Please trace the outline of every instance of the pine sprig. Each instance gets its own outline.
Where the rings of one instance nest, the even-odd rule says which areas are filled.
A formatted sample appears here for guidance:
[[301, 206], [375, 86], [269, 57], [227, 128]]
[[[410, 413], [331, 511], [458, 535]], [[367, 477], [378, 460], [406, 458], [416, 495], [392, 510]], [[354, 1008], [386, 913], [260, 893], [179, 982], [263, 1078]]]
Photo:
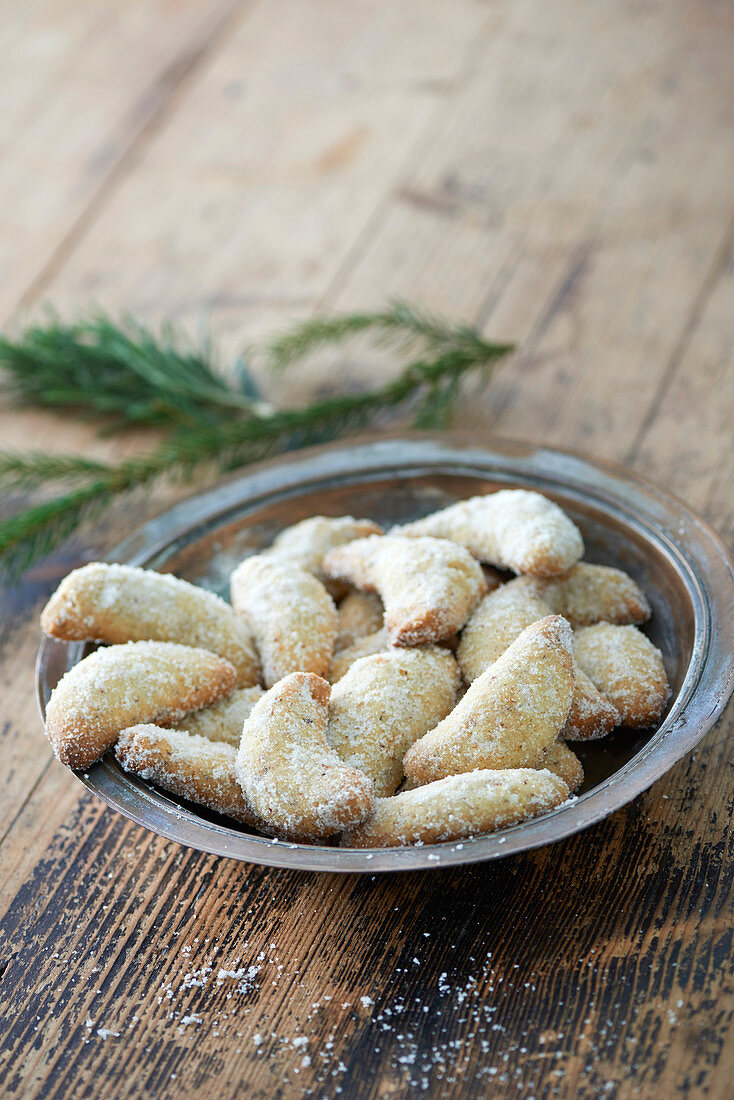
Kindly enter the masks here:
[[[27, 490], [55, 484], [67, 487], [61, 496], [32, 505], [27, 510], [0, 521], [0, 576], [13, 577], [54, 549], [80, 525], [94, 517], [124, 492], [149, 487], [161, 478], [178, 479], [235, 468], [292, 449], [349, 435], [400, 407], [412, 408], [415, 427], [446, 427], [463, 378], [469, 372], [481, 372], [486, 378], [495, 362], [513, 350], [511, 345], [486, 343], [471, 329], [439, 321], [400, 302], [383, 312], [308, 322], [269, 346], [270, 362], [281, 367], [319, 347], [362, 331], [378, 338], [403, 329], [408, 340], [423, 340], [425, 355], [408, 364], [395, 379], [373, 391], [322, 398], [301, 409], [274, 410], [257, 399], [245, 367], [244, 380], [231, 389], [200, 354], [186, 357], [179, 344], [157, 343], [147, 330], [128, 322], [119, 331], [108, 318], [74, 325], [30, 329], [16, 345], [6, 339], [0, 345], [6, 363], [12, 361], [8, 388], [21, 402], [115, 415], [123, 422], [157, 424], [169, 430], [153, 451], [112, 465], [74, 456], [0, 453], [0, 487]], [[34, 372], [33, 349], [44, 350], [37, 365], [40, 378], [23, 380], [20, 364], [25, 361], [31, 376]], [[63, 355], [56, 387], [53, 383], [54, 347]], [[136, 397], [133, 414], [125, 404], [126, 394]], [[95, 363], [102, 376], [102, 384], [94, 390]]]
[[80, 482], [96, 478], [106, 469], [105, 464], [79, 456], [47, 454], [43, 452], [32, 451], [26, 453], [0, 452], [0, 485], [6, 490], [32, 490], [56, 481]]
[[478, 347], [482, 342], [475, 331], [467, 326], [448, 322], [401, 300], [394, 300], [385, 310], [372, 313], [357, 313], [309, 319], [273, 339], [263, 350], [268, 364], [272, 369], [280, 370], [326, 346], [335, 346], [367, 333], [375, 343], [384, 347], [397, 347], [404, 350], [420, 341], [427, 350], [439, 351], [449, 347], [470, 346]]
[[215, 421], [226, 415], [256, 413], [262, 408], [255, 383], [247, 371], [240, 370], [234, 387], [208, 361], [212, 349], [190, 350], [183, 337], [168, 325], [158, 337], [138, 322], [126, 317], [119, 325], [103, 314], [69, 325], [53, 320], [48, 325], [31, 327], [16, 340], [0, 335], [0, 366], [5, 372], [5, 389], [19, 404], [62, 409], [109, 418], [108, 428], [116, 430], [129, 424], [166, 427], [176, 424], [198, 424], [205, 418]]

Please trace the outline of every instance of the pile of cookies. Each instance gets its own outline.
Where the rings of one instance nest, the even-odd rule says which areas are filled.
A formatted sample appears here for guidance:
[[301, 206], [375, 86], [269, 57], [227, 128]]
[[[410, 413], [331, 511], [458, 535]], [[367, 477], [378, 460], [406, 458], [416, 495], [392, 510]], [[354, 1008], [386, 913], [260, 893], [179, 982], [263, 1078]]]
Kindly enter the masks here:
[[270, 837], [316, 843], [339, 837], [342, 847], [381, 847], [462, 839], [510, 826], [556, 808], [581, 786], [584, 770], [568, 743], [605, 737], [615, 726], [646, 727], [658, 723], [670, 692], [660, 653], [637, 627], [651, 615], [647, 600], [633, 580], [619, 569], [584, 563], [582, 534], [556, 504], [533, 491], [503, 490], [469, 499], [386, 533], [369, 519], [312, 517], [282, 532], [270, 548], [241, 562], [231, 576], [231, 604], [181, 579], [129, 566], [92, 563], [68, 575], [42, 612], [42, 629], [53, 638], [106, 643], [65, 674], [47, 703], [46, 730], [57, 757], [70, 767], [85, 769], [113, 747], [121, 767], [184, 799], [206, 806]]

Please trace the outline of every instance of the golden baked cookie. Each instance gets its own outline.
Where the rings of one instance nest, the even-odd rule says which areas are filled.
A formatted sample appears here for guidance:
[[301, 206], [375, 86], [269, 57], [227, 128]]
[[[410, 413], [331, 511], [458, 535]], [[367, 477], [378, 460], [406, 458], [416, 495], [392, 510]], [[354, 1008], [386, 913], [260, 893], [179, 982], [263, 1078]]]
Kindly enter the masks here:
[[635, 728], [644, 728], [655, 724], [659, 721], [670, 693], [670, 689], [660, 651], [633, 625], [621, 626], [603, 623], [579, 629], [575, 635], [575, 646], [578, 665], [589, 677], [595, 685], [611, 702], [620, 714], [622, 725]]
[[238, 686], [250, 686], [259, 682], [259, 664], [251, 632], [246, 623], [218, 596], [174, 576], [131, 566], [94, 562], [75, 570], [64, 579], [42, 612], [41, 627], [47, 635], [66, 640], [83, 640], [113, 643], [147, 640], [181, 643], [206, 649], [227, 659], [236, 668]]
[[85, 768], [98, 759], [113, 745], [122, 729], [142, 723], [173, 724], [189, 712], [207, 706], [231, 691], [236, 681], [236, 671], [228, 661], [204, 649], [166, 642], [140, 641], [100, 649], [86, 657], [64, 675], [52, 693], [46, 711], [46, 731], [58, 760], [72, 768]]
[[496, 567], [539, 576], [553, 576], [565, 573], [582, 557], [584, 549], [582, 537], [577, 527], [555, 503], [540, 494], [524, 490], [501, 490], [493, 493], [464, 500], [415, 522], [396, 528], [394, 532], [409, 536], [431, 536], [450, 539], [464, 546], [478, 559]]
[[363, 537], [382, 534], [383, 530], [381, 526], [368, 519], [356, 519], [351, 516], [331, 517], [313, 516], [285, 529], [277, 536], [269, 550], [265, 551], [268, 556], [285, 564], [295, 565], [311, 573], [324, 584], [335, 599], [343, 595], [347, 589], [345, 585], [328, 579], [323, 573], [322, 562], [326, 553], [333, 548]]
[[548, 770], [521, 769], [479, 770], [448, 777], [390, 797], [378, 799], [374, 813], [360, 826], [345, 832], [341, 840], [341, 848], [373, 848], [436, 843], [473, 837], [499, 830], [546, 813], [562, 804], [569, 797], [569, 789], [563, 780]]
[[151, 724], [140, 724], [121, 731], [115, 747], [115, 755], [124, 770], [150, 781], [176, 796], [201, 805], [250, 826], [256, 825], [256, 819], [249, 809], [235, 774], [236, 748], [231, 744], [213, 742], [204, 737], [179, 730], [167, 729]]
[[574, 629], [604, 621], [620, 625], [643, 623], [650, 618], [651, 610], [647, 598], [630, 576], [620, 569], [580, 562], [564, 576], [552, 579], [533, 579], [534, 592], [555, 612], [567, 618]]
[[333, 601], [322, 584], [310, 573], [296, 566], [281, 564], [272, 560], [266, 555], [257, 555], [244, 560], [233, 573], [231, 579], [231, 598], [236, 612], [244, 617], [252, 631], [260, 658], [264, 683], [269, 688], [291, 672], [306, 671], [321, 676], [328, 676], [336, 631], [336, 610]]
[[385, 625], [393, 645], [412, 646], [441, 640], [455, 634], [464, 623], [487, 586], [479, 565], [466, 550], [445, 539], [423, 538], [405, 538], [401, 536], [372, 536], [329, 551], [324, 560], [324, 569], [328, 576], [350, 582], [363, 590], [379, 592], [385, 608]]
[[323, 840], [360, 823], [373, 811], [375, 797], [372, 783], [362, 772], [343, 762], [326, 741], [330, 688], [326, 681], [310, 673], [298, 672], [286, 676], [256, 704], [245, 723], [236, 760], [236, 774], [248, 804], [258, 818], [262, 829], [276, 836], [309, 841]]
[[574, 793], [582, 786], [584, 779], [584, 771], [581, 762], [574, 752], [559, 740], [543, 753], [535, 765], [538, 770], [546, 769], [563, 780], [566, 784], [570, 793]]
[[451, 653], [438, 647], [426, 647], [415, 649], [398, 649], [357, 660], [332, 688], [326, 737], [328, 743], [341, 758], [364, 772], [373, 782], [377, 796], [393, 795], [403, 779], [402, 759], [410, 745], [443, 719], [452, 710], [460, 680], [458, 667]]
[[424, 783], [474, 769], [529, 767], [555, 741], [567, 718], [574, 690], [573, 636], [567, 621], [559, 616], [548, 616], [525, 629], [500, 658], [475, 680], [449, 716], [411, 747], [404, 758], [404, 772], [409, 779]]
[[[551, 613], [547, 604], [538, 594], [537, 581], [522, 577], [518, 577], [485, 596], [472, 614], [463, 632], [457, 655], [462, 672], [467, 682], [471, 683], [497, 659], [526, 627]], [[577, 669], [573, 700], [566, 724], [560, 736], [569, 740], [590, 740], [605, 736], [619, 723], [619, 716], [612, 704], [598, 691], [588, 677]]]

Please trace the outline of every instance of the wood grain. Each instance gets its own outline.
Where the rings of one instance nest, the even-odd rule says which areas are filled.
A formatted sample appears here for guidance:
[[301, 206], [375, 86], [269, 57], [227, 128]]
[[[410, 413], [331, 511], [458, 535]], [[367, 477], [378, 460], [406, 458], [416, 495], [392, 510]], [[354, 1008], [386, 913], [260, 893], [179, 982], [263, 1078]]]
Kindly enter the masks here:
[[[111, 309], [133, 308], [150, 320], [172, 314], [193, 328], [209, 314], [228, 347], [317, 307], [365, 307], [395, 292], [477, 322], [492, 336], [517, 339], [520, 348], [483, 394], [469, 393], [460, 413], [464, 426], [583, 449], [625, 463], [680, 495], [731, 539], [734, 389], [731, 188], [734, 148], [728, 126], [733, 19], [727, 3], [499, 2], [416, 2], [136, 4], [43, 0], [9, 13], [0, 31], [9, 62], [0, 79], [3, 146], [0, 195], [20, 219], [0, 243], [3, 315], [33, 309], [45, 297], [76, 311], [95, 299]], [[732, 711], [691, 755], [633, 804], [575, 838], [491, 866], [394, 877], [323, 877], [245, 866], [179, 848], [108, 812], [52, 760], [41, 734], [31, 690], [38, 607], [73, 561], [102, 551], [144, 517], [138, 504], [115, 510], [87, 544], [77, 539], [4, 597], [0, 673], [7, 705], [0, 726], [2, 748], [0, 1090], [4, 1096], [431, 1097], [729, 1097], [734, 1073], [732, 951]], [[0, 411], [3, 444], [41, 443], [108, 456], [146, 446], [149, 438], [98, 442], [84, 426], [30, 412]], [[366, 355], [316, 361], [289, 381], [288, 399], [341, 385], [359, 386], [393, 367]], [[151, 514], [172, 499], [164, 493], [141, 506]]]

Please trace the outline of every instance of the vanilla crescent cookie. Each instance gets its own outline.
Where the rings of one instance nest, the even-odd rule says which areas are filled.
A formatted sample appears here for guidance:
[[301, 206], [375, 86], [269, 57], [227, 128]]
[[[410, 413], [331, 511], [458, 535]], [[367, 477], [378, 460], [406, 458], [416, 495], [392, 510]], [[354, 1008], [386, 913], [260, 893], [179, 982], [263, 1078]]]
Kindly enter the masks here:
[[235, 765], [237, 777], [248, 804], [259, 820], [259, 827], [273, 835], [309, 841], [323, 840], [360, 823], [373, 811], [375, 798], [372, 782], [362, 772], [343, 762], [326, 742], [330, 687], [326, 681], [310, 673], [296, 672], [285, 677], [257, 703], [245, 723]]
[[411, 747], [404, 758], [404, 770], [408, 779], [422, 784], [463, 772], [489, 768], [499, 769], [530, 766], [557, 738], [568, 716], [574, 688], [573, 636], [567, 621], [559, 616], [548, 616], [526, 628], [498, 660], [475, 681], [448, 717]]
[[453, 707], [460, 679], [457, 663], [448, 651], [439, 647], [425, 647], [417, 649], [398, 649], [357, 660], [332, 689], [326, 738], [329, 745], [345, 761], [358, 768], [373, 781], [376, 794], [381, 797], [393, 795], [403, 779], [403, 757], [410, 745], [443, 719]]
[[616, 568], [579, 562], [565, 576], [553, 579], [534, 579], [528, 583], [533, 584], [535, 593], [548, 604], [553, 613], [561, 614], [576, 628], [591, 625], [603, 621], [621, 625], [642, 623], [650, 618], [651, 610], [647, 598], [630, 576], [621, 570]]
[[46, 731], [58, 760], [73, 768], [87, 767], [102, 756], [114, 743], [122, 729], [142, 723], [173, 724], [189, 712], [207, 706], [231, 691], [237, 678], [234, 667], [226, 660], [204, 649], [179, 644], [151, 641], [139, 641], [101, 649], [86, 657], [64, 675], [52, 693], [46, 711]]
[[259, 665], [252, 636], [247, 624], [218, 596], [174, 576], [132, 566], [94, 562], [73, 571], [62, 582], [41, 613], [41, 627], [47, 635], [66, 640], [83, 640], [113, 643], [147, 640], [180, 643], [204, 648], [229, 660], [237, 670], [239, 686], [249, 686], [259, 682]]
[[500, 568], [541, 576], [553, 576], [567, 572], [583, 555], [583, 540], [577, 527], [556, 504], [540, 494], [524, 490], [501, 490], [484, 496], [476, 496], [449, 506], [422, 519], [396, 528], [392, 533], [410, 536], [431, 536], [450, 539], [464, 546], [479, 560]]
[[574, 752], [563, 742], [559, 741], [550, 746], [534, 765], [538, 770], [545, 769], [556, 775], [564, 781], [572, 794], [576, 792], [582, 785], [584, 780], [584, 771], [581, 762]]
[[621, 717], [615, 706], [596, 686], [577, 663], [575, 685], [571, 708], [566, 722], [559, 736], [560, 740], [582, 742], [596, 740], [607, 736], [621, 721]]
[[579, 666], [618, 710], [623, 725], [635, 728], [644, 728], [655, 724], [660, 718], [670, 693], [670, 689], [660, 651], [633, 625], [620, 626], [605, 623], [579, 629], [575, 635], [576, 658]]
[[340, 602], [337, 609], [337, 632], [334, 648], [336, 653], [350, 646], [357, 641], [382, 629], [384, 618], [384, 608], [378, 594], [352, 589]]
[[563, 780], [548, 770], [519, 769], [479, 770], [448, 777], [390, 797], [378, 799], [374, 813], [365, 823], [344, 833], [340, 847], [365, 848], [390, 847], [420, 844], [432, 844], [477, 836], [508, 827], [550, 811], [568, 800], [569, 789]]
[[322, 568], [322, 562], [326, 553], [333, 548], [363, 537], [382, 534], [383, 528], [369, 519], [356, 519], [351, 516], [333, 517], [313, 516], [282, 530], [269, 549], [264, 552], [267, 556], [284, 564], [296, 565], [311, 573], [326, 586], [332, 596], [337, 598], [345, 592], [345, 585], [325, 578]]
[[462, 626], [487, 587], [479, 565], [466, 550], [445, 539], [423, 538], [407, 538], [397, 535], [361, 539], [329, 552], [324, 559], [324, 569], [328, 576], [350, 582], [360, 588], [379, 592], [385, 607], [385, 625], [393, 645], [413, 646], [449, 638]]
[[[538, 594], [535, 581], [524, 577], [518, 577], [490, 593], [479, 603], [463, 631], [457, 657], [465, 679], [471, 683], [505, 652], [508, 647], [526, 627], [551, 613], [550, 608]], [[574, 693], [567, 721], [560, 735], [564, 739], [581, 741], [596, 739], [607, 735], [619, 722], [619, 714], [609, 700], [604, 697], [584, 673], [577, 669]]]
[[382, 629], [370, 635], [360, 638], [351, 645], [335, 653], [332, 660], [328, 679], [332, 685], [337, 683], [349, 670], [357, 660], [383, 652], [391, 648], [389, 638], [386, 630]]
[[224, 742], [238, 748], [244, 723], [255, 705], [264, 694], [262, 687], [255, 686], [250, 688], [236, 689], [219, 701], [196, 712], [189, 714], [180, 722], [175, 724], [174, 729], [194, 735], [204, 737], [213, 742]]
[[179, 730], [165, 729], [153, 724], [140, 724], [121, 731], [115, 747], [115, 755], [124, 770], [150, 781], [176, 796], [201, 805], [249, 826], [255, 825], [256, 821], [247, 804], [235, 774], [236, 747], [225, 743], [214, 743], [204, 737]]
[[457, 657], [463, 674], [468, 683], [472, 682], [503, 654], [508, 647], [526, 627], [552, 613], [549, 607], [535, 591], [524, 584], [524, 578], [516, 578], [486, 595], [475, 608], [464, 628], [457, 653]]
[[252, 630], [261, 661], [265, 686], [271, 687], [286, 675], [296, 671], [312, 672], [320, 676], [328, 676], [336, 631], [336, 610], [333, 601], [321, 583], [308, 572], [298, 567], [275, 562], [266, 555], [258, 555], [246, 559], [236, 568], [231, 577], [231, 598], [236, 612], [244, 616]]

